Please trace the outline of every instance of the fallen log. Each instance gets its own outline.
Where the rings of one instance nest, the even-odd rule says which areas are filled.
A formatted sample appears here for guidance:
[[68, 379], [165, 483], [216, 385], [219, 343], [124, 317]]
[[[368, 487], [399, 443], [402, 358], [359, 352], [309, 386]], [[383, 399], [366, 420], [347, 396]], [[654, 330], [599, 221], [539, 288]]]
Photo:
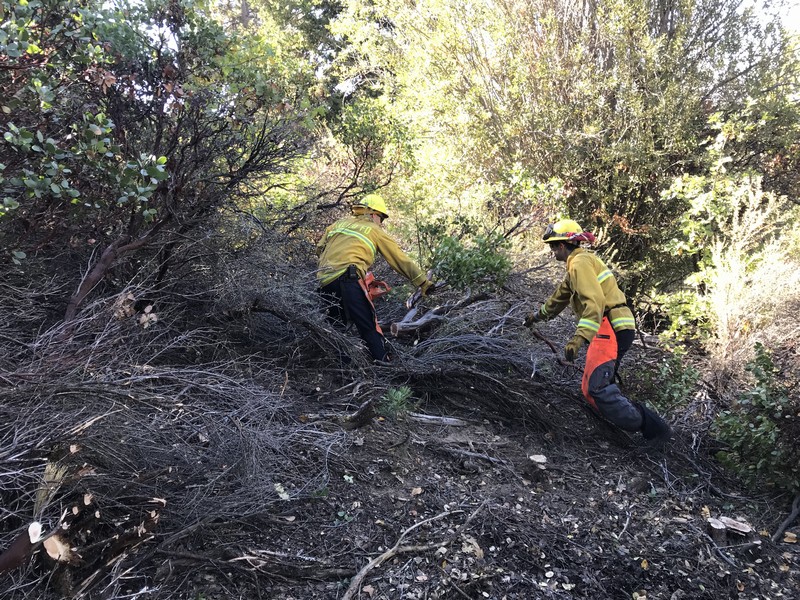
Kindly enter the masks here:
[[391, 333], [395, 338], [408, 337], [416, 333], [419, 333], [432, 328], [440, 323], [445, 319], [444, 315], [436, 314], [433, 310], [424, 315], [419, 319], [415, 321], [401, 321], [392, 324], [390, 328]]
[[391, 334], [396, 338], [407, 337], [430, 329], [443, 322], [447, 313], [462, 308], [471, 304], [488, 298], [489, 294], [485, 292], [474, 294], [468, 291], [466, 296], [454, 304], [450, 304], [438, 306], [416, 320], [411, 320], [416, 314], [417, 308], [412, 308], [409, 312], [402, 320], [392, 324], [390, 327]]

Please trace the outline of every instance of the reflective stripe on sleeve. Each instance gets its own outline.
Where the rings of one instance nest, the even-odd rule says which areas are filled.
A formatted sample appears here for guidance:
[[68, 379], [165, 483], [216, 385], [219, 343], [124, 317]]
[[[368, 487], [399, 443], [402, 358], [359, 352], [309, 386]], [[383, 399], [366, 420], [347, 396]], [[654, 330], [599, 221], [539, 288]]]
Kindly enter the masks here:
[[610, 277], [614, 276], [613, 275], [612, 271], [608, 269], [604, 271], [597, 275], [597, 280], [600, 284], [601, 283], [606, 280]]
[[635, 319], [628, 317], [621, 317], [623, 318], [618, 318], [611, 320], [612, 327], [616, 330], [621, 328], [625, 326], [630, 326], [635, 328]]
[[578, 328], [586, 328], [596, 332], [600, 329], [600, 323], [598, 323], [589, 319], [580, 319], [578, 323]]

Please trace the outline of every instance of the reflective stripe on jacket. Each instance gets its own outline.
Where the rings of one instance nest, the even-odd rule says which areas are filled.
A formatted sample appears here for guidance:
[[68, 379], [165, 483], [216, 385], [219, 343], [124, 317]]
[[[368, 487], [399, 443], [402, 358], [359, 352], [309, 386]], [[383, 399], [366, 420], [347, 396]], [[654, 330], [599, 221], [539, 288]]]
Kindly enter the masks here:
[[426, 275], [422, 270], [379, 225], [372, 221], [371, 215], [358, 215], [337, 221], [328, 227], [317, 246], [319, 261], [317, 276], [321, 287], [333, 281], [343, 274], [349, 265], [355, 265], [361, 278], [365, 276], [378, 254], [382, 255], [391, 267], [410, 281], [413, 285], [418, 286], [426, 280]]
[[589, 342], [594, 338], [598, 331], [604, 315], [608, 313], [610, 323], [615, 331], [635, 329], [635, 320], [633, 314], [626, 305], [625, 295], [619, 288], [612, 272], [595, 254], [578, 247], [568, 257], [566, 263], [567, 274], [565, 278], [540, 310], [541, 318], [548, 319], [556, 317], [569, 303], [579, 320], [575, 333]]

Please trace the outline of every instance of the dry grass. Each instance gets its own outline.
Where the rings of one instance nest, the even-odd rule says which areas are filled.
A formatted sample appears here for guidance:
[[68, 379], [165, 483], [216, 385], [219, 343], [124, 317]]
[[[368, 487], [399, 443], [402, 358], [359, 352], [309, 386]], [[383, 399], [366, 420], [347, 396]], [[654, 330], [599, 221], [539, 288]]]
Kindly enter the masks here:
[[752, 358], [755, 342], [761, 342], [771, 349], [800, 343], [800, 329], [797, 325], [797, 313], [792, 310], [800, 301], [800, 237], [794, 228], [785, 224], [791, 222], [790, 215], [785, 212], [786, 206], [773, 196], [751, 189], [725, 234], [715, 240], [711, 251], [713, 267], [706, 272], [707, 299], [711, 308], [715, 335], [706, 345], [711, 357], [711, 368], [724, 390], [726, 381], [738, 379], [746, 363]]

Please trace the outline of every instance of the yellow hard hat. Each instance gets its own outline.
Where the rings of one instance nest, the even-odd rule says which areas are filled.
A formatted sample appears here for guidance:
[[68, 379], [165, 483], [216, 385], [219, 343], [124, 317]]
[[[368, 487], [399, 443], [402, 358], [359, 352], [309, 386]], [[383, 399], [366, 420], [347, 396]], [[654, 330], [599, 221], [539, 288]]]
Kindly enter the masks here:
[[563, 219], [547, 226], [543, 235], [543, 241], [547, 243], [562, 241], [570, 241], [575, 236], [582, 234], [583, 230], [579, 224], [575, 221], [570, 219]]
[[354, 210], [361, 208], [372, 211], [381, 215], [384, 219], [388, 217], [388, 211], [384, 200], [380, 195], [372, 193], [367, 195], [364, 197], [353, 206]]

